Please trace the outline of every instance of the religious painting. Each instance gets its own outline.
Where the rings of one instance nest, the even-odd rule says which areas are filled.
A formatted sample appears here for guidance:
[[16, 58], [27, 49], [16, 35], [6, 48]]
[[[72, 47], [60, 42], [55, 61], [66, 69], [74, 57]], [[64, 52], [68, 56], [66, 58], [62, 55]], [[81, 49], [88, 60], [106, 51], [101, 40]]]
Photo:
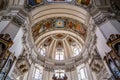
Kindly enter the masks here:
[[44, 1], [42, 0], [28, 0], [28, 4], [31, 6], [34, 6], [42, 3]]
[[0, 62], [0, 71], [3, 69], [6, 63], [6, 62], [10, 55], [10, 53], [11, 52], [7, 51], [4, 56], [1, 57]]
[[[50, 18], [49, 18], [41, 21], [34, 26], [32, 28], [32, 33], [34, 38], [35, 38], [39, 35], [42, 35], [40, 34], [50, 30], [55, 30], [53, 29], [58, 30], [56, 29], [69, 30], [75, 32], [79, 34], [85, 39], [87, 33], [86, 29], [87, 31], [87, 27], [81, 23], [77, 21], [70, 18], [61, 17], [57, 17], [55, 18], [56, 17]], [[57, 38], [59, 35], [59, 37], [62, 35], [59, 34], [58, 36], [54, 37]]]
[[116, 78], [118, 78], [119, 77], [120, 79], [120, 71], [118, 69], [115, 65], [112, 60], [109, 60], [109, 65], [110, 69]]
[[64, 28], [65, 26], [65, 21], [61, 19], [58, 19], [54, 21], [54, 27], [57, 28]]
[[73, 0], [46, 0], [49, 2], [71, 2]]
[[47, 29], [48, 29], [52, 26], [51, 21], [48, 21], [44, 23], [44, 25], [46, 28]]
[[37, 25], [33, 27], [32, 26], [32, 31], [33, 37], [36, 37], [39, 33], [39, 31], [41, 27], [41, 25]]
[[11, 54], [8, 59], [4, 67], [0, 73], [0, 80], [6, 80], [6, 78], [13, 64], [15, 59], [17, 58]]
[[114, 59], [114, 61], [116, 65], [119, 69], [120, 71], [120, 59]]
[[116, 79], [120, 79], [120, 71], [116, 64], [115, 63], [113, 59], [112, 59], [110, 54], [106, 54], [108, 55], [103, 59], [105, 59], [108, 66], [113, 75]]
[[78, 23], [77, 22], [75, 26], [76, 28], [76, 29], [80, 34], [85, 35], [86, 33], [86, 31], [83, 27], [83, 26]]
[[32, 27], [32, 33], [35, 38], [38, 34], [43, 32], [51, 28], [52, 24], [53, 23], [49, 20], [44, 20], [46, 21], [41, 21], [41, 22]]
[[73, 29], [74, 25], [75, 26], [74, 22], [70, 21], [68, 21], [68, 27], [71, 29]]
[[40, 33], [45, 31], [46, 29], [47, 28], [43, 25], [41, 25], [39, 32]]
[[80, 5], [80, 4], [88, 6], [90, 4], [90, 0], [76, 0], [77, 4]]
[[9, 34], [0, 34], [0, 73], [1, 71], [4, 67], [11, 53], [10, 53], [8, 49], [12, 46], [13, 43], [11, 39]]

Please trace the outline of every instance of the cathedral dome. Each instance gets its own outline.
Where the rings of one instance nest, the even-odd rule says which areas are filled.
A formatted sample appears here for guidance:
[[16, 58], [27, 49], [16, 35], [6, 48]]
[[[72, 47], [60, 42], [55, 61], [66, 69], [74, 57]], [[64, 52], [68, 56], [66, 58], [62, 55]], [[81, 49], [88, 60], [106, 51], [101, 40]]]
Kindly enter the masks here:
[[56, 64], [56, 66], [61, 65], [63, 65], [64, 68], [66, 64], [64, 63], [68, 63], [72, 64], [76, 61], [80, 61], [80, 60], [83, 55], [85, 51], [85, 47], [87, 36], [88, 29], [85, 25], [78, 21], [77, 20], [66, 17], [51, 17], [53, 18], [48, 18], [44, 20], [42, 20], [36, 24], [31, 28], [32, 32], [32, 35], [35, 46], [34, 49], [38, 59], [43, 62], [42, 63], [42, 64], [47, 63]]
[[81, 23], [75, 20], [68, 18], [62, 17], [64, 18], [60, 17], [56, 17], [58, 18], [50, 18], [39, 22], [39, 23], [32, 27], [32, 33], [36, 46], [38, 54], [44, 57], [45, 57], [56, 60], [64, 60], [74, 57], [78, 55], [80, 55], [83, 50], [83, 47], [85, 42], [87, 31], [87, 27], [85, 26]]

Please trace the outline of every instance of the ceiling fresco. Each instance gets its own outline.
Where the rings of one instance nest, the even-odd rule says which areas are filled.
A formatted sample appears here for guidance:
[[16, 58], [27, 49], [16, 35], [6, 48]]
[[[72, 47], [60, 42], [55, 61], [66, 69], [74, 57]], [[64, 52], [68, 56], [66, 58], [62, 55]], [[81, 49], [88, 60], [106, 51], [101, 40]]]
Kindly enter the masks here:
[[67, 3], [79, 6], [84, 5], [85, 6], [89, 6], [91, 4], [91, 0], [26, 0], [25, 4], [26, 2], [25, 7], [27, 10], [30, 10], [36, 7], [47, 4], [56, 3]]
[[72, 0], [46, 0], [49, 2], [70, 2], [74, 0]]
[[79, 5], [87, 5], [87, 7], [90, 3], [90, 0], [76, 0], [76, 3]]
[[[87, 27], [85, 26], [81, 23], [75, 20], [68, 18], [60, 17], [56, 17], [58, 18], [51, 18], [41, 21], [34, 26], [32, 28], [32, 34], [34, 39], [35, 39], [41, 35], [42, 34], [52, 30], [62, 30], [60, 29], [65, 30], [66, 30], [69, 31], [67, 30], [75, 32], [76, 34], [80, 34], [79, 35], [84, 37], [84, 39], [85, 39], [87, 32]], [[55, 37], [62, 36], [63, 38], [63, 35], [57, 34], [57, 36]]]
[[28, 4], [32, 6], [33, 6], [43, 3], [43, 0], [28, 0]]

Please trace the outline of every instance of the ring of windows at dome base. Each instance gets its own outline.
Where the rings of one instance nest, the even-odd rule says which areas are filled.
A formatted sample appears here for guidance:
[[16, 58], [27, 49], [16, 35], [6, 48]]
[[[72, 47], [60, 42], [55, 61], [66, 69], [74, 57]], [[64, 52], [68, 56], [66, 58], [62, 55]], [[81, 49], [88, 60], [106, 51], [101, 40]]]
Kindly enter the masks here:
[[[53, 35], [49, 35], [48, 37], [44, 39], [45, 38], [40, 38], [43, 40], [39, 40], [42, 42], [38, 44], [40, 45], [37, 45], [38, 50], [39, 54], [45, 57], [47, 56], [50, 57], [52, 55], [55, 57], [50, 59], [61, 60], [67, 59], [65, 57], [69, 52], [68, 50], [66, 53], [66, 48], [69, 48], [70, 49], [72, 54], [71, 55], [72, 57], [76, 56], [80, 54], [82, 49], [82, 45], [80, 43], [78, 44], [79, 41], [76, 41], [78, 40], [70, 37], [72, 36], [68, 35], [67, 37], [63, 38], [61, 38], [62, 34], [63, 35], [65, 34], [59, 33], [61, 35], [60, 38], [59, 40], [59, 37], [55, 38], [53, 37], [55, 37], [53, 33]], [[51, 52], [50, 50], [55, 50]], [[50, 52], [51, 54], [48, 56], [48, 55]], [[71, 58], [70, 56], [69, 58]]]

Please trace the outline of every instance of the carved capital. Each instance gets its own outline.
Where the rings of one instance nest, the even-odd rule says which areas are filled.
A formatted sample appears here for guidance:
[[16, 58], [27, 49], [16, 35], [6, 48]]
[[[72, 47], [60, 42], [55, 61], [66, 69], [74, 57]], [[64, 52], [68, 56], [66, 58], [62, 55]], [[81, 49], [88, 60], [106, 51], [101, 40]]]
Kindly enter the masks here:
[[90, 66], [92, 70], [98, 74], [101, 70], [103, 67], [103, 63], [100, 57], [101, 56], [96, 56], [94, 55], [90, 63]]
[[12, 23], [15, 24], [15, 25], [20, 27], [23, 26], [24, 22], [24, 21], [21, 17], [17, 16], [14, 16], [12, 20]]
[[12, 20], [13, 16], [11, 15], [3, 15], [2, 17], [1, 15], [0, 21], [8, 21]]
[[105, 14], [101, 13], [103, 12], [98, 12], [94, 17], [93, 15], [93, 19], [95, 23], [95, 24], [99, 25], [103, 23], [107, 20], [107, 16], [106, 18]]
[[27, 55], [23, 55], [25, 56], [21, 55], [18, 59], [16, 65], [17, 68], [20, 73], [23, 74], [29, 70], [30, 69], [30, 65], [29, 61], [27, 57]]

